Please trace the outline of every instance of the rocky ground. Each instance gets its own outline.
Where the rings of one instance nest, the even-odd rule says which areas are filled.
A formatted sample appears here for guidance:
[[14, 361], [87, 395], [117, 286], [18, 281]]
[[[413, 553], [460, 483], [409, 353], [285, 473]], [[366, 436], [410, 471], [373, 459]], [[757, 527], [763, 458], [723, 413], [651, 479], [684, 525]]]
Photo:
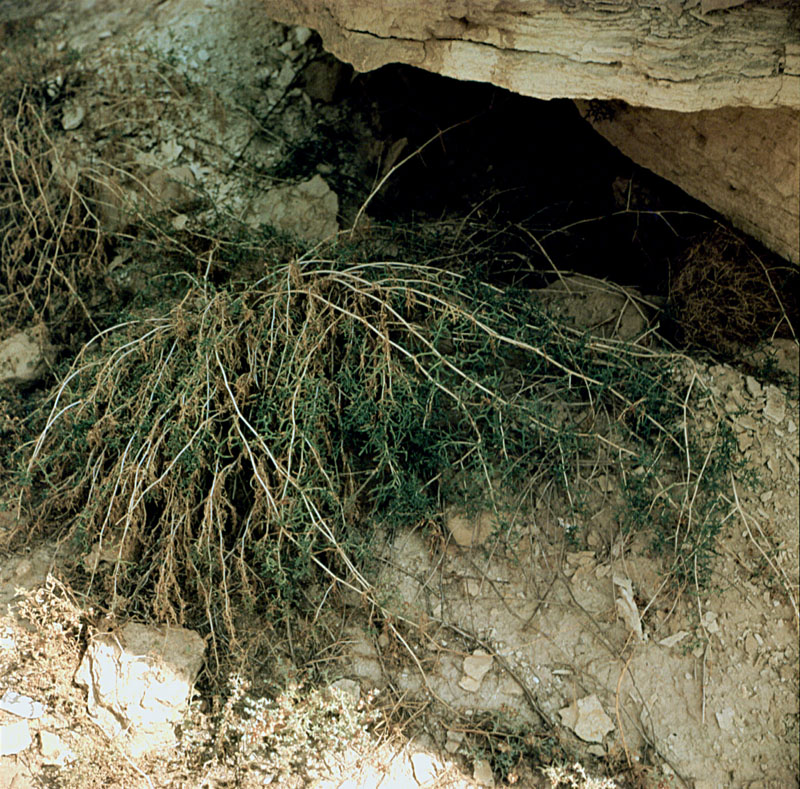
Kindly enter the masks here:
[[[501, 534], [489, 513], [448, 513], [438, 537], [411, 527], [383, 539], [373, 584], [384, 613], [378, 624], [360, 597], [342, 589], [320, 617], [330, 644], [307, 660], [331, 679], [329, 689], [307, 687], [291, 633], [267, 661], [256, 645], [220, 658], [206, 633], [113, 621], [71, 586], [62, 568], [66, 546], [44, 539], [0, 554], [0, 786], [427, 786], [595, 786], [784, 787], [798, 785], [798, 459], [797, 342], [778, 338], [772, 346], [782, 378], [763, 367], [686, 356], [675, 374], [693, 386], [699, 422], [721, 416], [734, 432], [736, 457], [762, 479], [758, 489], [732, 483], [707, 586], [675, 585], [646, 538], [619, 527], [622, 479], [614, 465], [600, 464], [584, 472], [586, 504], [580, 522], [567, 515], [567, 501], [546, 489], [512, 512]], [[159, 212], [174, 232], [203, 232], [225, 215], [255, 229], [265, 224], [314, 244], [359, 222], [367, 227], [377, 188], [412, 151], [406, 138], [377, 138], [368, 113], [342, 100], [352, 75], [323, 53], [311, 30], [283, 27], [265, 19], [257, 1], [169, 0], [159, 3], [73, 3], [29, 21], [0, 17], [0, 31], [9, 43], [27, 29], [41, 52], [75, 53], [72, 63], [47, 75], [44, 89], [61, 100], [61, 137], [53, 149], [53, 175], [68, 188], [86, 171], [95, 182], [99, 222], [124, 236]], [[560, 277], [547, 296], [570, 323], [613, 339], [640, 337], [656, 326], [660, 301], [598, 277]], [[3, 406], [32, 393], [54, 352], [49, 334], [22, 323], [0, 335]], [[159, 274], [158, 262], [123, 251], [104, 261], [103, 281], [110, 290], [132, 301]], [[9, 494], [0, 513], [0, 537], [20, 531]], [[110, 557], [95, 545], [82, 560], [88, 571], [101, 573]], [[200, 693], [186, 703], [201, 666]]]

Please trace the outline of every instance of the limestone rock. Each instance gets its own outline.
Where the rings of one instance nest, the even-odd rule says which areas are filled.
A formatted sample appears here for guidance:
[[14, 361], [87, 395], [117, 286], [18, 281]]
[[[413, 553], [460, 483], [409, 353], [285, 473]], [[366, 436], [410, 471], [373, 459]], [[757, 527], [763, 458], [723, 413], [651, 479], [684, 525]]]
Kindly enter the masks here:
[[456, 753], [464, 739], [464, 732], [448, 729], [445, 746], [445, 750], [449, 753]]
[[361, 694], [361, 686], [357, 681], [346, 678], [342, 678], [332, 683], [330, 687], [339, 691], [346, 696], [348, 696], [355, 704], [359, 701]]
[[62, 116], [62, 126], [64, 130], [68, 131], [76, 129], [80, 126], [85, 116], [85, 109], [82, 105], [74, 103], [68, 103], [65, 107]]
[[643, 634], [640, 615], [635, 601], [633, 595], [632, 583], [630, 579], [614, 575], [613, 578], [614, 585], [618, 588], [619, 596], [616, 600], [616, 606], [618, 614], [638, 641], [643, 641]]
[[680, 630], [672, 635], [660, 640], [658, 644], [667, 648], [671, 648], [678, 645], [682, 641], [689, 635], [689, 632], [685, 630]]
[[676, 184], [682, 189], [724, 215], [735, 225], [789, 260], [800, 261], [800, 111], [789, 108], [763, 109], [739, 106], [690, 113], [674, 112], [644, 107], [616, 106], [606, 117], [593, 117], [590, 103], [578, 102], [579, 108], [595, 129], [634, 161]]
[[71, 749], [66, 746], [59, 736], [54, 733], [45, 730], [39, 731], [40, 749], [43, 764], [58, 767], [62, 767], [76, 760], [77, 756]]
[[725, 11], [718, 0], [704, 10], [689, 2], [651, 3], [640, 0], [529, 1], [524, 4], [498, 4], [490, 0], [439, 0], [405, 3], [401, 12], [388, 0], [265, 0], [265, 12], [277, 21], [306, 25], [319, 31], [326, 49], [363, 72], [394, 62], [404, 63], [457, 79], [488, 82], [532, 97], [619, 100], [631, 105], [616, 116], [594, 123], [597, 130], [637, 162], [670, 180], [782, 255], [800, 261], [800, 202], [798, 186], [800, 118], [800, 42], [790, 0], [767, 4], [741, 3]]
[[89, 644], [75, 677], [76, 684], [87, 688], [89, 715], [109, 738], [122, 737], [131, 755], [136, 757], [160, 747], [169, 747], [176, 741], [173, 727], [182, 716], [194, 681], [202, 664], [205, 641], [193, 631], [177, 627], [155, 628], [129, 621], [116, 633], [99, 635]]
[[479, 787], [494, 787], [495, 783], [491, 766], [487, 760], [483, 759], [477, 759], [474, 764], [473, 771], [473, 779]]
[[0, 756], [8, 756], [20, 753], [28, 748], [31, 744], [32, 740], [27, 719], [6, 724], [0, 725]]
[[265, 224], [312, 242], [320, 241], [333, 235], [338, 231], [338, 198], [319, 174], [311, 179], [300, 184], [272, 189], [252, 203], [246, 217], [247, 223], [255, 227]]
[[735, 715], [733, 710], [730, 706], [714, 713], [720, 728], [724, 731], [732, 731], [734, 727]]
[[14, 334], [0, 342], [0, 384], [17, 384], [33, 382], [40, 378], [46, 370], [46, 355], [49, 348], [45, 327], [35, 327]]
[[691, 3], [673, 3], [668, 11], [646, 2], [587, 0], [567, 3], [550, 0], [528, 0], [524, 3], [498, 3], [494, 0], [436, 0], [398, 4], [389, 0], [264, 0], [265, 14], [288, 24], [303, 24], [320, 32], [325, 48], [360, 71], [369, 71], [391, 62], [400, 62], [459, 79], [490, 82], [521, 94], [547, 99], [561, 97], [618, 98], [630, 103], [686, 112], [724, 106], [800, 106], [800, 48], [788, 1], [765, 5], [752, 3], [721, 13], [709, 13], [703, 19]]
[[564, 724], [573, 730], [578, 737], [587, 742], [601, 743], [606, 734], [614, 729], [612, 721], [606, 714], [596, 694], [591, 695], [578, 700], [569, 706], [558, 711]]
[[39, 702], [27, 696], [22, 695], [8, 688], [0, 699], [0, 710], [11, 713], [19, 717], [30, 719], [37, 719], [41, 717], [43, 713], [43, 705]]
[[461, 687], [469, 692], [477, 692], [484, 677], [491, 670], [493, 663], [493, 657], [482, 650], [475, 650], [472, 654], [464, 659], [463, 668], [464, 674], [459, 683]]
[[767, 387], [766, 405], [763, 410], [764, 417], [775, 424], [780, 424], [783, 419], [785, 414], [786, 404], [785, 395], [776, 387], [771, 385]]
[[162, 205], [178, 213], [190, 210], [197, 201], [197, 197], [193, 189], [195, 182], [195, 177], [191, 169], [186, 165], [156, 170], [146, 180], [145, 184], [152, 197]]

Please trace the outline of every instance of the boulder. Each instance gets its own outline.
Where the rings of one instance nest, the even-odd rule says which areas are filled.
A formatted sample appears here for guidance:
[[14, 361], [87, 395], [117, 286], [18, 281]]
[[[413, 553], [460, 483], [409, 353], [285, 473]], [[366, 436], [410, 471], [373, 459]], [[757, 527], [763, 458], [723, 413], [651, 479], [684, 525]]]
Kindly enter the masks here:
[[178, 627], [156, 628], [128, 621], [119, 631], [98, 635], [90, 642], [75, 676], [76, 683], [87, 690], [89, 715], [110, 739], [118, 738], [134, 759], [159, 748], [170, 747], [175, 743], [174, 726], [183, 716], [196, 677], [202, 665], [205, 643], [201, 636], [190, 630]]
[[0, 384], [21, 384], [34, 382], [43, 375], [47, 367], [47, 353], [49, 349], [46, 329], [42, 326], [28, 329], [14, 334], [0, 341]]
[[562, 321], [576, 328], [602, 337], [631, 342], [644, 334], [648, 326], [648, 316], [640, 295], [632, 288], [628, 289], [584, 275], [576, 275], [560, 278], [545, 288], [533, 291], [534, 298]]
[[337, 220], [338, 208], [338, 198], [321, 176], [316, 175], [309, 180], [298, 184], [275, 188], [253, 201], [244, 220], [252, 226], [268, 225], [282, 232], [293, 235], [313, 243], [323, 240], [337, 233], [339, 228]]
[[159, 204], [172, 211], [178, 213], [189, 210], [197, 204], [198, 198], [194, 191], [195, 177], [191, 169], [185, 165], [157, 170], [146, 179], [145, 184], [149, 193]]

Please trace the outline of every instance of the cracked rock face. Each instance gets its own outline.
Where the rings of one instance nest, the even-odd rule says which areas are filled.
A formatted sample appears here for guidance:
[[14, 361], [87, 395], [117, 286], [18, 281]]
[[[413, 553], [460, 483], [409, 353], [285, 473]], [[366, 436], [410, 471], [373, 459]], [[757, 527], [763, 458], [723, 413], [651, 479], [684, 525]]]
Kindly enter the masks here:
[[173, 725], [178, 722], [185, 708], [193, 683], [202, 664], [205, 642], [197, 633], [183, 628], [168, 627], [161, 630], [129, 621], [119, 632], [99, 636], [89, 644], [74, 681], [87, 689], [89, 714], [109, 738], [124, 737], [128, 751], [135, 757], [162, 747], [171, 746], [175, 740]]
[[[306, 25], [320, 32], [327, 50], [365, 72], [396, 61], [460, 79], [489, 82], [521, 94], [542, 98], [575, 98], [620, 99], [630, 104], [687, 112], [728, 106], [775, 107], [800, 105], [800, 69], [796, 68], [799, 55], [790, 22], [790, 3], [775, 4], [769, 10], [738, 7], [725, 13], [712, 11], [703, 19], [691, 4], [674, 3], [668, 13], [657, 12], [641, 3], [624, 3], [624, 13], [608, 14], [613, 3], [590, 0], [568, 4], [546, 0], [530, 0], [524, 4], [499, 4], [491, 0], [441, 0], [403, 4], [402, 14], [391, 0], [266, 0], [264, 5], [267, 15], [282, 22]], [[761, 55], [755, 58], [748, 44], [758, 44]], [[709, 24], [716, 28], [714, 37], [708, 35]], [[786, 62], [781, 64], [781, 52], [786, 51]]]
[[[800, 153], [800, 49], [790, 0], [766, 5], [737, 1], [727, 11], [717, 1], [704, 6], [678, 0], [656, 9], [637, 2], [530, 0], [519, 10], [485, 0], [404, 3], [402, 15], [390, 0], [264, 0], [265, 14], [281, 22], [306, 25], [320, 32], [325, 48], [360, 71], [370, 71], [389, 63], [403, 63], [456, 79], [491, 83], [520, 94], [543, 99], [573, 98], [596, 129], [625, 154], [728, 217], [731, 222], [789, 260], [800, 261]], [[586, 99], [615, 102], [598, 114]]]

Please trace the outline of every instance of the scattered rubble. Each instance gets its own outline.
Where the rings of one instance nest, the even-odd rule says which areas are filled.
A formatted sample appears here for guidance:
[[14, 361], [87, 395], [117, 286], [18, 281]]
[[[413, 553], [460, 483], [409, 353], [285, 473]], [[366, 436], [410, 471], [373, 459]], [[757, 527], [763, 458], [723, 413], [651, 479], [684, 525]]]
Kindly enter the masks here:
[[[622, 747], [618, 728], [608, 713], [617, 698], [627, 748], [632, 754], [650, 738], [680, 775], [724, 784], [730, 775], [751, 775], [749, 765], [759, 765], [757, 774], [777, 785], [795, 775], [799, 765], [785, 739], [797, 710], [796, 615], [785, 592], [763, 593], [762, 579], [749, 568], [763, 561], [753, 539], [763, 540], [767, 528], [779, 550], [776, 559], [789, 578], [797, 578], [797, 474], [794, 462], [798, 450], [797, 405], [785, 391], [722, 365], [705, 368], [693, 365], [698, 383], [727, 414], [735, 435], [753, 437], [743, 454], [750, 467], [767, 471], [768, 490], [754, 493], [738, 491], [754, 520], [750, 535], [740, 520], [723, 534], [711, 593], [687, 606], [663, 599], [663, 570], [650, 553], [645, 536], [609, 541], [599, 535], [616, 532], [608, 505], [593, 515], [590, 528], [575, 522], [569, 532], [584, 535], [591, 550], [567, 550], [557, 571], [550, 539], [559, 539], [566, 529], [550, 512], [534, 510], [528, 514], [532, 534], [506, 554], [493, 544], [480, 550], [454, 541], [441, 555], [430, 555], [421, 539], [409, 553], [409, 534], [397, 533], [384, 558], [387, 565], [408, 567], [404, 586], [393, 576], [381, 576], [397, 598], [414, 603], [417, 616], [442, 624], [435, 641], [416, 653], [422, 661], [428, 654], [436, 667], [422, 679], [413, 667], [392, 675], [393, 686], [408, 695], [432, 693], [446, 704], [450, 717], [440, 736], [446, 752], [460, 752], [464, 746], [453, 711], [463, 716], [466, 728], [474, 709], [501, 714], [510, 709], [533, 726], [539, 718], [530, 711], [520, 684], [535, 696], [542, 711], [607, 753]], [[469, 632], [482, 642], [477, 654], [453, 654], [452, 632]], [[771, 386], [784, 397], [785, 413], [777, 425], [763, 413]], [[703, 719], [703, 697], [711, 727], [696, 727], [693, 716]], [[620, 486], [616, 480], [597, 494], [606, 497]], [[703, 675], [703, 663], [716, 659], [716, 670]], [[467, 671], [477, 656], [480, 673]], [[585, 688], [578, 705], [574, 687]], [[354, 666], [357, 677], [362, 670], [360, 658]]]

